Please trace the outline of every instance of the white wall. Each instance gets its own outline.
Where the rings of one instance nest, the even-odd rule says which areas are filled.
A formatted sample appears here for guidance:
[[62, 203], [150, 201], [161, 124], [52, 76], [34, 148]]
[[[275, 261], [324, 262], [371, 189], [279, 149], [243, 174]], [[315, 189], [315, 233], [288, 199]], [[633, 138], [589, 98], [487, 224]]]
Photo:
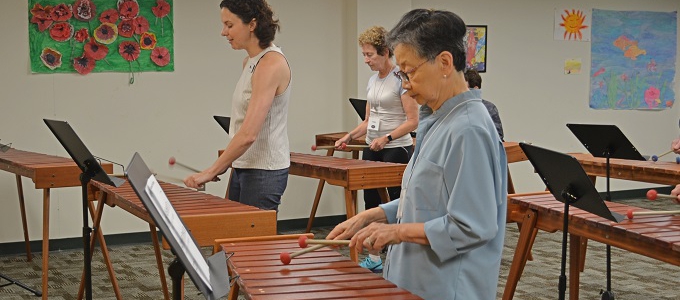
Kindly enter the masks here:
[[[508, 0], [451, 1], [423, 0], [269, 0], [283, 26], [274, 43], [282, 47], [290, 62], [294, 76], [289, 121], [289, 133], [292, 151], [308, 153], [315, 134], [348, 130], [357, 124], [356, 116], [347, 102], [347, 97], [365, 97], [365, 86], [371, 72], [362, 62], [356, 36], [370, 25], [381, 25], [389, 29], [403, 13], [415, 7], [448, 9], [460, 14], [468, 24], [487, 24], [489, 32], [488, 72], [482, 74], [484, 96], [498, 105], [508, 141], [527, 141], [556, 150], [584, 152], [583, 148], [565, 127], [565, 123], [606, 123], [618, 125], [644, 154], [664, 153], [671, 140], [678, 135], [676, 126], [679, 115], [676, 108], [664, 111], [596, 111], [588, 108], [589, 43], [559, 42], [552, 39], [554, 8], [563, 5], [564, 1]], [[217, 150], [229, 143], [226, 135], [212, 119], [212, 115], [230, 115], [230, 98], [246, 52], [232, 50], [220, 34], [219, 1], [174, 1], [175, 71], [170, 73], [136, 73], [134, 85], [128, 85], [127, 73], [106, 73], [83, 76], [70, 74], [29, 74], [27, 0], [4, 0], [0, 4], [0, 30], [3, 41], [0, 45], [0, 92], [0, 139], [22, 150], [68, 156], [42, 121], [43, 117], [68, 121], [94, 154], [126, 165], [134, 152], [140, 152], [149, 165], [161, 174], [183, 178], [187, 172], [167, 168], [167, 159], [172, 156], [185, 163], [200, 168], [207, 166], [215, 159]], [[62, 188], [52, 190], [51, 238], [78, 237], [81, 233], [79, 188]], [[22, 241], [22, 235], [14, 176], [0, 171], [0, 194], [3, 208], [0, 212], [0, 243]], [[308, 217], [317, 180], [292, 176], [280, 207], [279, 220]], [[574, 7], [625, 10], [678, 11], [680, 3], [674, 0], [652, 0], [641, 3], [631, 0], [589, 1], [569, 1]], [[144, 223], [116, 208], [107, 208], [102, 227], [107, 234], [149, 230]], [[23, 179], [31, 239], [40, 239], [42, 211], [41, 192], [33, 189], [31, 180]], [[543, 188], [527, 162], [510, 167], [518, 191], [532, 191]], [[317, 216], [344, 214], [343, 194], [340, 188], [327, 186]], [[562, 70], [565, 58], [581, 57], [584, 63], [582, 75], [564, 76]], [[648, 187], [648, 184], [612, 181], [613, 190]], [[227, 187], [225, 181], [208, 185], [208, 192], [222, 196]]]

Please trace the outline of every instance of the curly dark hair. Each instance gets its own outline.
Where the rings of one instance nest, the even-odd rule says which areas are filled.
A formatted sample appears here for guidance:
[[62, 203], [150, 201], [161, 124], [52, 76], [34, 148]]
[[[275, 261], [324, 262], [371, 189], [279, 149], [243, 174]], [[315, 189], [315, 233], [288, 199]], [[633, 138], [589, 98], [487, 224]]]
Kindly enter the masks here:
[[254, 31], [255, 35], [259, 40], [259, 46], [264, 49], [270, 46], [275, 37], [276, 32], [280, 31], [279, 20], [274, 18], [272, 9], [266, 1], [262, 0], [222, 0], [220, 4], [220, 8], [225, 8], [240, 18], [244, 24], [247, 24], [253, 20], [256, 20], [257, 25]]

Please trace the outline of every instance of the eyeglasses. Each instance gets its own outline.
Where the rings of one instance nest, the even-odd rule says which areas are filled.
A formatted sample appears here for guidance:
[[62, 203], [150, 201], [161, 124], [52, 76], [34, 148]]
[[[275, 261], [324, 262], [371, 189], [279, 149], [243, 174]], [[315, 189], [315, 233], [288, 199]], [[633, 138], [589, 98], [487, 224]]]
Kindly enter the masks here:
[[426, 60], [424, 61], [410, 70], [405, 72], [400, 70], [401, 71], [398, 71], [394, 72], [394, 75], [398, 77], [402, 82], [409, 82], [410, 79], [409, 78], [408, 74], [410, 74], [414, 72], [421, 66], [429, 60]]

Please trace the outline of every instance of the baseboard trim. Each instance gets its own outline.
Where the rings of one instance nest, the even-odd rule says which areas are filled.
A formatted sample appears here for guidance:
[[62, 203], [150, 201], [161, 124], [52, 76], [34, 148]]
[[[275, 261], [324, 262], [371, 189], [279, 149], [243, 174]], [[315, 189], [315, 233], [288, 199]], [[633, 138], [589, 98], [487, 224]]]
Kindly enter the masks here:
[[[126, 233], [105, 235], [106, 242], [108, 246], [147, 243], [151, 243], [152, 240], [149, 232], [134, 232], [132, 233]], [[51, 239], [49, 243], [49, 251], [60, 251], [78, 249], [82, 249], [83, 246], [82, 237], [75, 237], [73, 238]], [[292, 231], [297, 230], [306, 229], [308, 218], [299, 219], [281, 220], [277, 221], [277, 226], [278, 232]], [[0, 256], [24, 254], [26, 253], [24, 241], [20, 242], [12, 242], [0, 244]], [[320, 227], [333, 226], [345, 220], [347, 220], [345, 215], [315, 217], [314, 227]], [[30, 241], [31, 253], [42, 253], [42, 240]]]

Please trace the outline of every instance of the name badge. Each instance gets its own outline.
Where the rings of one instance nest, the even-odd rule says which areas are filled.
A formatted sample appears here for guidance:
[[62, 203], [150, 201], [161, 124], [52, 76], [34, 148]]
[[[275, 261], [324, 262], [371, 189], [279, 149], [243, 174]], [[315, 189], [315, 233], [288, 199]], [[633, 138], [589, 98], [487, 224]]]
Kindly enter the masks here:
[[379, 130], [380, 120], [378, 117], [375, 117], [371, 115], [370, 117], [369, 115], [368, 125], [367, 129], [373, 131], [377, 131]]

